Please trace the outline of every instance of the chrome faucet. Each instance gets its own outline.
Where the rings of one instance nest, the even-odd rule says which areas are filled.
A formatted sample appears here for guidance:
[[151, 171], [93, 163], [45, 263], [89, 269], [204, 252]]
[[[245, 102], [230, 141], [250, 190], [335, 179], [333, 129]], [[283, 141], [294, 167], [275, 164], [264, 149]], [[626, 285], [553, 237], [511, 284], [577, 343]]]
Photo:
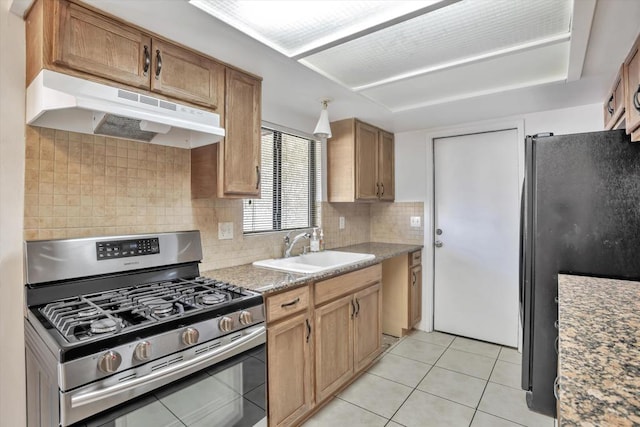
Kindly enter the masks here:
[[297, 235], [291, 241], [290, 237], [291, 231], [284, 237], [284, 258], [287, 258], [291, 256], [291, 252], [293, 248], [298, 241], [303, 238], [309, 239], [311, 236], [311, 234], [307, 232], [304, 232]]

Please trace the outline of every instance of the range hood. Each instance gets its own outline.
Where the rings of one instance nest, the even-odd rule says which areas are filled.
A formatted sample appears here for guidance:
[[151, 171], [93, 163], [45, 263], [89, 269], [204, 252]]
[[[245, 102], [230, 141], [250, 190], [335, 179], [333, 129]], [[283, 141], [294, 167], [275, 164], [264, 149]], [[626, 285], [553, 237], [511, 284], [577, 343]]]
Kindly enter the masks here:
[[220, 127], [220, 118], [218, 114], [126, 90], [117, 88], [48, 70], [42, 70], [27, 88], [26, 111], [27, 124], [88, 134], [103, 135], [183, 148], [194, 148], [220, 141], [225, 135], [225, 130]]

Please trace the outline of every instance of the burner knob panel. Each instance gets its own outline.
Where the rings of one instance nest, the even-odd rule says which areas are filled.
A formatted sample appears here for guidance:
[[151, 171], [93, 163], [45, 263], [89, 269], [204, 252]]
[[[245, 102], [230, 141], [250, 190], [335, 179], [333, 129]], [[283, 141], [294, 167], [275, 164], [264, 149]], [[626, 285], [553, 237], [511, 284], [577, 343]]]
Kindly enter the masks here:
[[147, 341], [143, 341], [138, 344], [135, 348], [134, 353], [134, 358], [139, 361], [144, 361], [148, 360], [151, 356], [151, 343]]
[[121, 355], [117, 352], [112, 351], [108, 351], [99, 358], [98, 363], [98, 369], [105, 373], [112, 373], [116, 371], [120, 365], [122, 360]]
[[197, 343], [199, 338], [199, 333], [197, 329], [193, 328], [187, 328], [182, 334], [182, 340], [185, 345], [192, 345]]
[[220, 331], [225, 332], [229, 332], [233, 330], [234, 324], [233, 320], [229, 317], [225, 316], [220, 319], [219, 323], [219, 327]]
[[250, 325], [253, 321], [253, 317], [251, 313], [247, 311], [242, 311], [239, 315], [239, 320], [242, 325]]

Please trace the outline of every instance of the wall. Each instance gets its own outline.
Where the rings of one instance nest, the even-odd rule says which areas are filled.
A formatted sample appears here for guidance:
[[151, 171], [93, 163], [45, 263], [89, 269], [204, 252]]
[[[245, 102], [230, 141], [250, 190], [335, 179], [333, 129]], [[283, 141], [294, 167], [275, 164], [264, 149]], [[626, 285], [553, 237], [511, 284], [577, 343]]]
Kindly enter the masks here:
[[424, 220], [423, 286], [423, 314], [419, 328], [427, 331], [432, 330], [433, 310], [433, 227], [432, 220], [433, 206], [432, 193], [433, 189], [432, 148], [431, 138], [435, 135], [444, 136], [500, 128], [505, 124], [519, 128], [524, 135], [546, 132], [553, 132], [557, 134], [577, 133], [603, 130], [602, 104], [590, 104], [576, 107], [532, 113], [519, 116], [511, 116], [489, 121], [459, 124], [455, 126], [400, 133], [395, 134], [396, 146], [395, 150], [396, 180], [396, 200], [401, 201], [411, 200], [423, 202], [424, 210], [423, 216]]
[[8, 12], [9, 2], [4, 0], [0, 4], [0, 53], [2, 60], [0, 68], [0, 270], [0, 371], [0, 427], [17, 427], [25, 425], [24, 350], [23, 327], [23, 291], [22, 246], [24, 179], [24, 111], [25, 41], [23, 20]]

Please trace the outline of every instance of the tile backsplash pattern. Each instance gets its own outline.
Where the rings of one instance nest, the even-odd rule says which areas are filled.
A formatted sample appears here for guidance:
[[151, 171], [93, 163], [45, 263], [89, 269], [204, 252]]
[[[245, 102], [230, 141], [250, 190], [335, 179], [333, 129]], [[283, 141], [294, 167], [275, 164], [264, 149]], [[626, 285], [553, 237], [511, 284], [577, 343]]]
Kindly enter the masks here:
[[[242, 232], [242, 200], [212, 199], [190, 199], [190, 150], [106, 137], [27, 126], [26, 133], [25, 222], [24, 238], [28, 240], [156, 232], [197, 229], [201, 231], [204, 255], [201, 271], [248, 263], [260, 259], [281, 257], [284, 233], [269, 233], [244, 236]], [[422, 232], [409, 227], [409, 215], [422, 215], [422, 203], [368, 204], [322, 202], [320, 206], [320, 219], [325, 231], [326, 248], [332, 248], [372, 241], [422, 244]], [[234, 222], [234, 238], [230, 240], [217, 240], [218, 222]], [[339, 230], [339, 216], [345, 216], [346, 224], [345, 230]]]
[[[370, 233], [371, 241], [390, 243], [424, 244], [424, 202], [400, 202], [398, 203], [380, 203], [371, 205], [371, 214]], [[415, 216], [420, 217], [420, 227], [410, 227], [410, 217]]]

